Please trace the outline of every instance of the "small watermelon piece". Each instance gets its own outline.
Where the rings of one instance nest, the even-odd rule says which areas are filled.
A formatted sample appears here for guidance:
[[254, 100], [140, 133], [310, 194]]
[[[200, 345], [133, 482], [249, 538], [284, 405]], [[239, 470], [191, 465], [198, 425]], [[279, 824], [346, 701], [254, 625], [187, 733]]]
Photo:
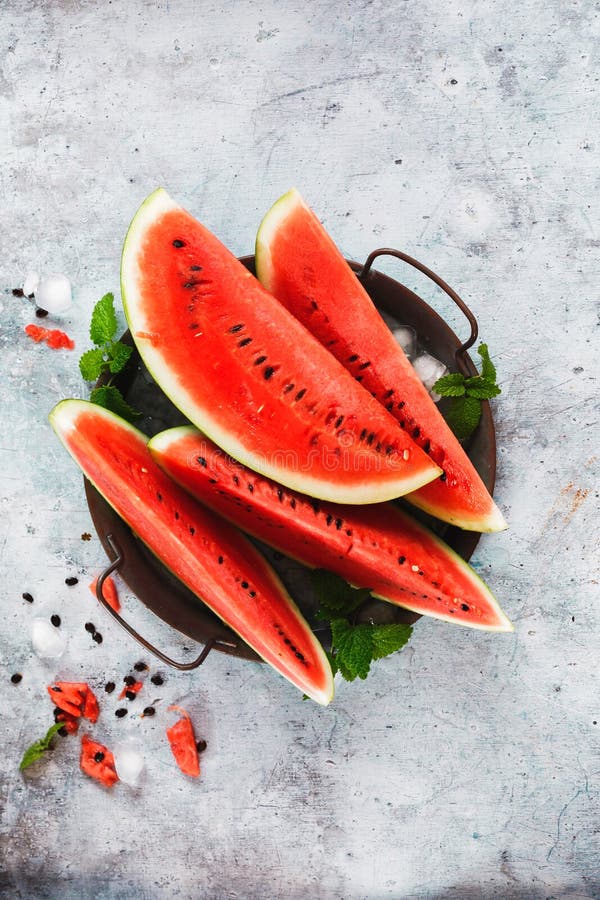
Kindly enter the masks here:
[[[109, 576], [104, 580], [103, 587], [103, 595], [109, 606], [116, 612], [120, 612], [121, 606], [117, 588], [113, 579]], [[90, 590], [96, 598], [96, 592], [98, 577], [96, 577], [89, 585]]]
[[256, 237], [256, 271], [261, 282], [348, 370], [397, 419], [401, 426], [443, 472], [439, 477], [406, 496], [407, 500], [435, 517], [467, 530], [486, 532], [500, 531], [507, 527], [503, 517], [459, 442], [449, 427], [356, 276], [319, 221], [295, 188], [278, 200], [264, 218]]
[[98, 781], [106, 787], [112, 787], [119, 779], [116, 770], [114, 757], [112, 753], [107, 747], [83, 734], [81, 741], [80, 767], [84, 773]]
[[143, 687], [143, 682], [139, 681], [135, 681], [134, 683], [130, 685], [126, 684], [123, 688], [120, 694], [118, 699], [124, 699], [128, 693], [132, 693], [137, 695]]
[[170, 706], [169, 710], [176, 710], [182, 713], [182, 717], [172, 726], [166, 730], [171, 750], [179, 768], [185, 774], [197, 778], [200, 774], [199, 756], [193, 727], [189, 713], [177, 706]]
[[50, 329], [33, 324], [30, 324], [25, 327], [25, 333], [37, 343], [44, 341], [51, 349], [74, 349], [75, 345], [74, 341], [64, 332], [58, 329]]
[[61, 682], [55, 682], [47, 688], [48, 693], [55, 706], [74, 718], [84, 717], [94, 724], [99, 716], [99, 708], [97, 700], [93, 692], [86, 683]]
[[250, 534], [311, 567], [329, 569], [356, 587], [368, 588], [374, 596], [418, 613], [483, 630], [512, 631], [512, 626], [490, 591], [468, 564], [436, 536], [392, 504], [353, 506], [318, 502], [253, 473], [228, 456], [194, 428], [183, 426], [157, 434], [149, 443], [150, 452], [168, 474], [200, 500]]
[[145, 435], [113, 413], [87, 401], [67, 400], [58, 404], [49, 417], [58, 436], [90, 481], [119, 515], [167, 568], [249, 644], [268, 663], [306, 694], [321, 704], [329, 703], [333, 695], [333, 676], [324, 650], [273, 570], [247, 539], [227, 522], [196, 502], [158, 467], [147, 448]]
[[252, 469], [313, 496], [352, 503], [378, 502], [408, 493], [440, 475], [441, 469], [398, 427], [398, 423], [258, 281], [207, 229], [180, 207], [161, 189], [150, 196], [136, 214], [124, 243], [121, 270], [122, 300], [132, 336], [145, 363], [157, 383], [189, 420], [210, 436], [218, 445]]

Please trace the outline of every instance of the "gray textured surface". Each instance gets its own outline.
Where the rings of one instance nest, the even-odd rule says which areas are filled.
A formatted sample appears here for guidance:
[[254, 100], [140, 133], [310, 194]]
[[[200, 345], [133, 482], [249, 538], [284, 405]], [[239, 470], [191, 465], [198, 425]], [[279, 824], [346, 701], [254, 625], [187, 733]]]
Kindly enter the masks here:
[[[3, 208], [0, 244], [4, 431], [0, 531], [2, 562], [2, 896], [64, 897], [572, 898], [600, 896], [599, 856], [598, 513], [598, 72], [599, 13], [594, 2], [418, 2], [313, 3], [99, 2], [4, 0], [0, 7], [0, 141]], [[118, 261], [123, 232], [138, 203], [160, 182], [238, 252], [250, 252], [258, 220], [276, 197], [295, 182], [348, 255], [361, 259], [376, 245], [400, 246], [433, 266], [472, 303], [499, 368], [504, 393], [496, 405], [500, 466], [497, 496], [510, 522], [511, 531], [482, 540], [475, 559], [517, 626], [514, 636], [485, 636], [421, 620], [405, 653], [380, 663], [368, 682], [341, 687], [331, 709], [315, 709], [264, 668], [214, 655], [200, 675], [170, 675], [160, 697], [186, 702], [209, 743], [201, 781], [190, 784], [175, 771], [161, 733], [167, 717], [118, 723], [108, 702], [95, 732], [109, 743], [128, 731], [146, 742], [147, 773], [142, 787], [105, 793], [77, 771], [77, 741], [64, 741], [46, 765], [24, 778], [16, 771], [23, 748], [52, 718], [43, 685], [57, 675], [101, 683], [123, 675], [139, 654], [94, 607], [86, 585], [105, 559], [98, 542], [79, 539], [90, 527], [79, 476], [49, 430], [45, 414], [60, 397], [85, 394], [72, 353], [53, 353], [23, 336], [33, 308], [9, 294], [29, 268], [67, 272], [76, 286], [76, 305], [64, 321], [82, 351], [92, 304], [103, 291], [118, 288]], [[44, 602], [60, 613], [70, 638], [68, 654], [54, 667], [31, 658], [29, 622]], [[103, 646], [93, 645], [81, 626], [90, 617], [105, 633]], [[126, 607], [157, 639], [163, 632], [127, 598]], [[37, 597], [33, 608], [19, 599], [25, 589]], [[25, 677], [17, 688], [8, 679], [17, 668]], [[68, 574], [80, 575], [77, 588], [63, 585]]]

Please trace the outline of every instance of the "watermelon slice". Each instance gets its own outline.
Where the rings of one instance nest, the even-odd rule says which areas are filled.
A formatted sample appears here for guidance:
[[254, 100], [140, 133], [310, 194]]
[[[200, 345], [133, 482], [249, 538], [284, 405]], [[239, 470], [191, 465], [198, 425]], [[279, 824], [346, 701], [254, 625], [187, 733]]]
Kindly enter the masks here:
[[168, 430], [152, 438], [148, 449], [167, 473], [204, 503], [262, 541], [312, 567], [325, 568], [341, 576], [356, 587], [369, 588], [374, 596], [424, 615], [487, 631], [513, 631], [512, 626], [490, 591], [465, 561], [438, 538], [392, 504], [364, 506], [346, 506], [316, 501], [287, 489], [250, 471], [223, 453], [208, 439], [193, 428], [185, 426]]
[[156, 464], [147, 449], [145, 436], [114, 414], [87, 401], [66, 400], [59, 403], [50, 414], [51, 423], [58, 436], [90, 481], [133, 531], [166, 566], [249, 644], [262, 658], [305, 693], [321, 704], [327, 704], [334, 694], [331, 670], [323, 649], [271, 568], [250, 543], [226, 522], [198, 504], [169, 478]]
[[165, 731], [174, 757], [180, 770], [191, 777], [198, 777], [200, 773], [199, 756], [193, 726], [189, 714], [183, 709], [177, 706], [170, 706], [169, 710], [176, 710], [182, 713], [181, 718], [172, 726]]
[[175, 203], [161, 188], [148, 198], [135, 216], [125, 240], [121, 270], [122, 301], [132, 335], [145, 364], [161, 388], [192, 423], [199, 427], [227, 452], [254, 470], [319, 498], [355, 503], [380, 502], [412, 491], [440, 475], [440, 468], [400, 429], [395, 419], [361, 386], [208, 230]]
[[437, 518], [465, 529], [486, 532], [498, 531], [507, 527], [502, 515], [489, 494], [478, 474], [356, 276], [319, 221], [294, 188], [278, 200], [262, 221], [256, 240], [256, 268], [259, 279], [363, 385], [397, 419], [401, 426], [443, 471], [441, 476], [408, 495], [406, 499]]
[[99, 715], [99, 707], [97, 699], [87, 683], [55, 682], [47, 687], [48, 694], [55, 706], [71, 717], [78, 718], [82, 716], [94, 724], [97, 720]]
[[84, 773], [98, 781], [106, 787], [111, 787], [119, 781], [115, 765], [114, 755], [107, 747], [83, 734], [81, 742], [80, 767]]

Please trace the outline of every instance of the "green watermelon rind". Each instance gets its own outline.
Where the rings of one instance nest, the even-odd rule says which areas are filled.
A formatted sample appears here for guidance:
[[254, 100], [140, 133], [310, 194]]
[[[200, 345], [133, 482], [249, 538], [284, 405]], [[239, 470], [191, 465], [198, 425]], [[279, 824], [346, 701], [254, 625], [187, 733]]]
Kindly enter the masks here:
[[[60, 441], [81, 468], [85, 475], [115, 512], [120, 515], [110, 498], [106, 496], [71, 452], [66, 438], [69, 430], [75, 428], [77, 413], [83, 410], [94, 413], [100, 420], [104, 419], [112, 424], [117, 424], [132, 435], [137, 440], [141, 440], [147, 447], [147, 436], [132, 425], [110, 411], [88, 401], [76, 399], [66, 399], [59, 402], [51, 411], [48, 417], [51, 425]], [[324, 674], [329, 673], [326, 690], [311, 690], [310, 685], [303, 685], [301, 689], [317, 703], [324, 706], [330, 703], [334, 695], [334, 684], [329, 662], [322, 646], [310, 628], [303, 615], [276, 573], [265, 559], [263, 563], [286, 606], [302, 625], [307, 638], [313, 647], [317, 658]], [[197, 588], [183, 581], [197, 598], [209, 608], [235, 632], [235, 627], [207, 602], [198, 592]], [[179, 579], [178, 572], [162, 558], [158, 550], [140, 538], [174, 576]], [[251, 635], [239, 635], [261, 657], [261, 650], [253, 644]], [[276, 669], [278, 673], [297, 688], [300, 687], [286, 673]], [[248, 544], [249, 552], [258, 553], [252, 545]], [[240, 539], [247, 540], [241, 532]], [[173, 485], [179, 490], [179, 486], [173, 481]]]
[[124, 242], [121, 265], [121, 293], [123, 306], [133, 339], [148, 370], [161, 389], [181, 412], [225, 451], [252, 470], [279, 481], [289, 487], [320, 499], [357, 505], [385, 501], [410, 493], [437, 477], [441, 471], [433, 462], [427, 470], [409, 479], [406, 475], [375, 485], [367, 481], [361, 486], [345, 487], [341, 496], [339, 486], [333, 481], [312, 477], [306, 472], [298, 473], [278, 468], [231, 436], [210, 413], [208, 406], [200, 406], [196, 400], [178, 386], [177, 378], [148, 341], [141, 340], [139, 332], [152, 330], [151, 322], [141, 325], [139, 318], [143, 313], [136, 299], [135, 286], [139, 271], [136, 252], [147, 225], [152, 223], [162, 213], [180, 209], [163, 188], [158, 188], [142, 204], [131, 222]]
[[[406, 609], [420, 615], [476, 630], [487, 632], [514, 632], [514, 626], [502, 609], [497, 599], [488, 586], [467, 562], [447, 544], [424, 526], [415, 520], [411, 520], [412, 527], [434, 542], [441, 552], [449, 558], [465, 576], [472, 585], [476, 593], [496, 615], [498, 621], [496, 625], [482, 625], [475, 622], [458, 619], [451, 614], [439, 613], [385, 596], [372, 590], [372, 596], [387, 603]], [[148, 443], [148, 449], [160, 467], [162, 456], [174, 444], [187, 435], [203, 434], [193, 426], [183, 425], [168, 429], [153, 436]], [[256, 530], [246, 532], [309, 568], [316, 568], [302, 556], [300, 552], [292, 555], [288, 549], [276, 543], [276, 533]], [[344, 578], [343, 565], [335, 567], [335, 573]], [[240, 527], [233, 517], [229, 517], [223, 512], [218, 513]], [[356, 588], [368, 588], [367, 584], [351, 584]], [[179, 482], [184, 489], [188, 490], [185, 484]], [[385, 504], [381, 511], [385, 517]], [[167, 472], [172, 479], [172, 472]]]

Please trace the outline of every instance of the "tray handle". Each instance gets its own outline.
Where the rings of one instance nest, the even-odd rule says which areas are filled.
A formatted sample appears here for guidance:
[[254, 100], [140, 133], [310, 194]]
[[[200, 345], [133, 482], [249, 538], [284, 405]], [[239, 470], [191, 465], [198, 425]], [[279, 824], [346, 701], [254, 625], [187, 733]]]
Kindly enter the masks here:
[[96, 595], [99, 602], [105, 609], [119, 624], [125, 630], [147, 650], [166, 664], [181, 671], [188, 671], [199, 667], [204, 661], [213, 647], [220, 646], [230, 648], [237, 647], [235, 643], [215, 638], [209, 639], [198, 656], [192, 662], [181, 662], [173, 659], [162, 652], [140, 634], [110, 606], [103, 593], [103, 586], [106, 579], [111, 573], [117, 570], [123, 561], [124, 557], [112, 534], [106, 534], [106, 540], [115, 558], [99, 577], [96, 586]]
[[465, 302], [459, 296], [443, 279], [422, 263], [407, 254], [391, 248], [380, 248], [371, 252], [361, 269], [356, 273], [361, 283], [368, 277], [373, 263], [377, 257], [386, 255], [394, 257], [409, 264], [427, 276], [450, 297], [463, 313], [470, 324], [471, 332], [469, 337], [455, 352], [455, 358], [457, 366], [463, 374], [469, 376], [473, 374], [466, 355], [467, 351], [476, 341], [478, 334], [478, 323], [476, 318]]

